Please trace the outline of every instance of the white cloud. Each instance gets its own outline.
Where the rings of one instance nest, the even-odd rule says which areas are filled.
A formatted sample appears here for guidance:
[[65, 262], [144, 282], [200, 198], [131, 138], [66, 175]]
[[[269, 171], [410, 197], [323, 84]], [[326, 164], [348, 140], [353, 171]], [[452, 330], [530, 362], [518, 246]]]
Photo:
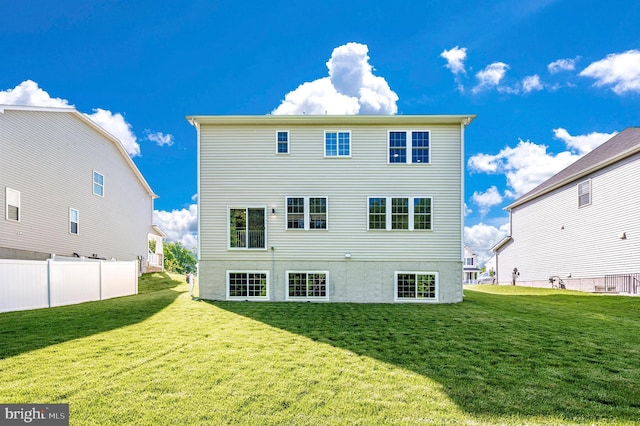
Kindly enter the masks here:
[[151, 132], [148, 128], [145, 132], [147, 140], [154, 142], [159, 146], [172, 146], [175, 140], [173, 135], [169, 134], [165, 134], [161, 132]]
[[509, 66], [502, 62], [494, 62], [486, 67], [485, 69], [477, 73], [476, 77], [479, 82], [478, 85], [474, 87], [472, 91], [476, 93], [485, 88], [497, 87], [506, 74], [506, 72], [509, 68]]
[[447, 60], [447, 64], [446, 67], [450, 69], [452, 73], [457, 74], [466, 74], [464, 63], [466, 56], [466, 48], [460, 48], [456, 46], [449, 50], [445, 50], [441, 53], [441, 57]]
[[116, 138], [121, 141], [127, 152], [131, 157], [140, 156], [140, 147], [134, 134], [131, 129], [132, 126], [125, 120], [122, 114], [118, 113], [113, 114], [111, 111], [99, 108], [95, 108], [93, 114], [83, 114]]
[[[571, 136], [564, 128], [558, 128], [553, 130], [555, 138], [563, 141], [568, 150], [555, 154], [547, 152], [547, 146], [527, 141], [520, 140], [516, 147], [506, 147], [496, 154], [479, 153], [469, 158], [467, 165], [471, 172], [491, 174], [504, 174], [507, 180], [507, 188], [503, 194], [508, 197], [519, 197], [571, 164], [578, 159], [615, 135], [617, 133], [602, 133], [594, 132], [584, 135]], [[482, 201], [495, 200], [495, 195], [498, 194], [496, 189], [496, 194], [490, 192], [474, 194], [474, 201], [478, 200]]]
[[484, 264], [489, 259], [493, 256], [493, 252], [489, 250], [509, 233], [509, 223], [507, 222], [497, 227], [491, 225], [485, 224], [481, 222], [470, 227], [464, 226], [464, 244], [472, 249], [478, 256], [478, 260], [480, 264]]
[[392, 91], [384, 78], [373, 75], [373, 68], [369, 63], [368, 49], [366, 45], [352, 42], [335, 48], [327, 64], [329, 76], [301, 84], [298, 88], [288, 93], [283, 101], [272, 113], [278, 115], [313, 114], [318, 115], [329, 114], [338, 115], [349, 114], [396, 114], [398, 95]]
[[496, 186], [492, 186], [485, 192], [474, 192], [472, 196], [472, 200], [480, 207], [480, 212], [483, 216], [488, 213], [491, 207], [500, 204], [503, 200], [503, 198], [498, 190]]
[[53, 98], [45, 91], [40, 88], [37, 83], [31, 80], [25, 80], [14, 88], [4, 91], [0, 91], [0, 104], [12, 105], [33, 106], [67, 108], [74, 107], [65, 99], [57, 98]]
[[[31, 80], [25, 80], [13, 89], [9, 89], [5, 91], [0, 91], [0, 104], [32, 106], [66, 108], [74, 108], [66, 99], [57, 98], [53, 98], [45, 91], [40, 88], [37, 83]], [[121, 141], [130, 156], [135, 156], [140, 155], [140, 148], [136, 141], [136, 137], [131, 130], [131, 125], [125, 121], [123, 116], [118, 113], [114, 114], [107, 110], [98, 108], [93, 110], [94, 114], [83, 114], [97, 124], [109, 133]]]
[[611, 86], [611, 88], [616, 94], [621, 95], [627, 92], [640, 92], [640, 51], [636, 50], [631, 50], [617, 54], [610, 54], [605, 58], [591, 64], [578, 75], [585, 77], [590, 77], [596, 79], [595, 86]]
[[524, 194], [576, 160], [581, 156], [567, 151], [556, 155], [547, 152], [547, 146], [539, 145], [529, 141], [520, 141], [516, 147], [507, 147], [503, 149], [496, 155], [484, 154], [479, 154], [471, 157], [468, 162], [469, 169], [473, 172], [496, 173], [502, 173], [506, 175], [508, 188], [507, 195], [516, 197]]
[[609, 133], [602, 133], [594, 132], [584, 135], [573, 136], [569, 134], [567, 130], [563, 128], [553, 129], [555, 138], [563, 141], [568, 148], [577, 150], [581, 154], [586, 154], [594, 149], [617, 134], [617, 132]]
[[578, 58], [572, 59], [565, 58], [567, 59], [559, 59], [555, 61], [548, 64], [547, 66], [549, 73], [554, 74], [564, 71], [573, 71], [575, 68], [575, 63]]
[[531, 75], [533, 76], [528, 76], [523, 79], [522, 84], [522, 89], [525, 93], [529, 93], [533, 91], [538, 91], [543, 89], [543, 86], [538, 75]]
[[167, 236], [167, 242], [179, 242], [185, 247], [190, 250], [197, 247], [197, 204], [191, 204], [188, 209], [184, 208], [179, 210], [173, 210], [170, 212], [162, 210], [154, 210], [154, 222]]

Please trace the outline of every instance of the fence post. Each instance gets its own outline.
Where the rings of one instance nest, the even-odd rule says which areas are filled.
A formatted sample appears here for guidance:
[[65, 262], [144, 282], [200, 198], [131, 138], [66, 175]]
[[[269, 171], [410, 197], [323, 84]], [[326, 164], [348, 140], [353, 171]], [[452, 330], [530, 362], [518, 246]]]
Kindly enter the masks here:
[[52, 259], [47, 259], [47, 274], [46, 272], [47, 280], [47, 307], [50, 308], [51, 306], [51, 265]]
[[99, 269], [98, 273], [99, 277], [98, 279], [99, 291], [99, 295], [100, 299], [98, 300], [103, 300], [102, 281], [102, 268], [103, 260], [99, 260]]

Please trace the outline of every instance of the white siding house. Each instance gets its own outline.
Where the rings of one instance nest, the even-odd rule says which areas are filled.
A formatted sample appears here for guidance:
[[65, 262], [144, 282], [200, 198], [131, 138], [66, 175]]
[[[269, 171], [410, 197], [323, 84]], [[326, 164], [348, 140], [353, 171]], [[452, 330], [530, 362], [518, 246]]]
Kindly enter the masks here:
[[464, 279], [463, 284], [475, 284], [479, 274], [480, 270], [477, 258], [477, 254], [470, 248], [464, 245], [464, 256], [463, 261]]
[[122, 260], [146, 260], [149, 249], [148, 241], [151, 235], [159, 235], [152, 225], [155, 195], [118, 140], [73, 108], [49, 108], [0, 105], [0, 204], [3, 208], [0, 224], [0, 258], [40, 260], [50, 258], [52, 254], [63, 256], [80, 256]]
[[449, 303], [462, 301], [463, 155], [464, 128], [475, 116], [194, 116], [186, 118], [197, 128], [198, 150], [198, 215], [200, 296], [207, 299], [224, 300], [318, 301], [347, 302], [416, 302]]
[[511, 234], [494, 246], [498, 283], [547, 287], [563, 285], [568, 288], [589, 291], [601, 291], [636, 292], [640, 284], [640, 263], [640, 128], [628, 128], [517, 200], [506, 208], [510, 213]]

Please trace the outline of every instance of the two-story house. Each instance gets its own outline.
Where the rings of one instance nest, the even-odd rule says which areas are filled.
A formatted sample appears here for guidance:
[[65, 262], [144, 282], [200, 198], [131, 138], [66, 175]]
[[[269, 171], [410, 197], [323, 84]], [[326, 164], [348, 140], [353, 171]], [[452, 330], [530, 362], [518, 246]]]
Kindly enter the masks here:
[[462, 301], [463, 160], [464, 130], [475, 116], [463, 115], [424, 116], [302, 116], [191, 116], [186, 118], [197, 128], [198, 152], [198, 215], [200, 296], [205, 299], [236, 300], [366, 302], [416, 302], [449, 303]]
[[[588, 291], [613, 289], [617, 291], [637, 293], [640, 285], [640, 128], [628, 128], [601, 145], [506, 207], [510, 215], [511, 234], [495, 245], [497, 278], [499, 283], [544, 287], [557, 286]], [[621, 275], [621, 284], [607, 284], [608, 277], [614, 278]]]
[[4, 210], [0, 222], [0, 259], [45, 260], [55, 255], [124, 260], [140, 260], [143, 267], [149, 254], [149, 240], [159, 238], [161, 248], [161, 231], [153, 227], [153, 207], [156, 196], [123, 147], [121, 142], [74, 108], [56, 108], [1, 105], [0, 110], [0, 203]]
[[480, 270], [477, 259], [477, 255], [469, 246], [464, 246], [463, 268], [464, 274], [464, 284], [475, 284], [479, 274]]

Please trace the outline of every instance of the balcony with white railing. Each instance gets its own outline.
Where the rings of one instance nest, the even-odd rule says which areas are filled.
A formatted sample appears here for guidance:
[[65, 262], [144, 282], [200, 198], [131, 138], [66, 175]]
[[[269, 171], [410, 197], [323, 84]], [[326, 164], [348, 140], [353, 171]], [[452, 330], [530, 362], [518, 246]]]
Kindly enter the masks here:
[[247, 248], [251, 249], [258, 248], [263, 249], [266, 247], [265, 242], [265, 234], [264, 230], [249, 230], [248, 232], [244, 230], [237, 230], [235, 233], [235, 243], [233, 240], [231, 247], [236, 248]]

